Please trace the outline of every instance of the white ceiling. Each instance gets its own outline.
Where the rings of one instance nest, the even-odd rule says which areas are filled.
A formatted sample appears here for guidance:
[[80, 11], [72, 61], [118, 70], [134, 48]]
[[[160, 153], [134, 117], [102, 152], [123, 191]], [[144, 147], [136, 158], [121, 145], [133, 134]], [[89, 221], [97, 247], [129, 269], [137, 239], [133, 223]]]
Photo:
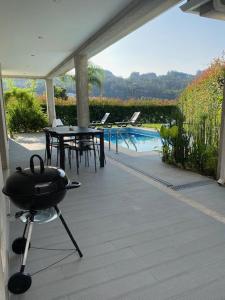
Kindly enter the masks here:
[[131, 2], [131, 0], [0, 0], [0, 61], [2, 65], [2, 71], [3, 75], [32, 76], [45, 76], [56, 66], [60, 63], [117, 14]]

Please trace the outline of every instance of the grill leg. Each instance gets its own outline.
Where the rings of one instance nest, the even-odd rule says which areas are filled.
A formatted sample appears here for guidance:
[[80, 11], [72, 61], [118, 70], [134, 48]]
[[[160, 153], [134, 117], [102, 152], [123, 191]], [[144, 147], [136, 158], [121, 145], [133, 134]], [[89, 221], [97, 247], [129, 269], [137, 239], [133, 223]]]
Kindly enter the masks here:
[[34, 218], [34, 214], [31, 214], [29, 218], [29, 220], [27, 224], [28, 224], [27, 227], [28, 227], [27, 232], [27, 237], [25, 249], [24, 253], [21, 267], [20, 272], [23, 273], [25, 269], [27, 258], [29, 248], [31, 237], [33, 226]]
[[79, 248], [79, 247], [74, 238], [67, 225], [60, 211], [57, 206], [54, 206], [55, 209], [65, 229], [75, 247], [75, 248], [77, 251], [80, 257], [83, 257], [83, 255], [80, 249]]
[[[26, 219], [26, 221], [22, 237], [19, 237], [14, 240], [12, 244], [12, 249], [14, 253], [19, 254], [24, 254], [26, 245], [27, 238], [26, 240], [27, 232], [28, 225], [30, 221], [29, 215]], [[23, 214], [25, 212], [18, 212], [15, 217], [17, 218]], [[29, 246], [30, 248], [30, 245]]]
[[28, 218], [24, 228], [23, 235], [22, 237], [25, 238], [28, 225], [29, 221], [29, 220]]
[[34, 220], [34, 217], [35, 213], [31, 212], [30, 211], [30, 215], [27, 218], [27, 223], [24, 230], [23, 236], [25, 236], [27, 230], [27, 237], [23, 258], [22, 263], [19, 272], [15, 273], [9, 278], [8, 283], [8, 289], [11, 293], [16, 294], [22, 294], [26, 292], [30, 287], [32, 283], [32, 279], [30, 274], [24, 274], [29, 248], [32, 232]]

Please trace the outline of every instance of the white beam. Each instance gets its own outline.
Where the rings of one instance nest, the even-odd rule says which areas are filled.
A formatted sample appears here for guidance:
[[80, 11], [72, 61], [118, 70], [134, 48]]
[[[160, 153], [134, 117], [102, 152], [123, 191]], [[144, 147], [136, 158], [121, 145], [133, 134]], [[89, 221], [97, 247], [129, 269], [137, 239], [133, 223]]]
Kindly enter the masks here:
[[173, 6], [182, 1], [180, 0], [134, 0], [123, 10], [95, 33], [86, 41], [82, 44], [70, 55], [52, 70], [47, 76], [52, 78], [60, 75], [65, 73], [70, 70], [74, 67], [73, 62], [74, 57], [81, 54], [85, 54], [89, 58], [95, 55], [138, 28], [147, 22], [151, 20], [164, 12]]
[[206, 17], [221, 20], [225, 20], [225, 4], [224, 0], [191, 0], [181, 6], [181, 10], [185, 12], [197, 14], [202, 17]]
[[76, 92], [77, 114], [77, 120], [78, 126], [83, 127], [87, 127], [90, 123], [89, 109], [88, 88], [88, 60], [86, 55], [79, 55], [74, 58], [74, 62], [76, 71]]
[[30, 75], [32, 76], [26, 75], [6, 75], [2, 74], [2, 78], [5, 79], [3, 78], [18, 79], [16, 78], [21, 79], [32, 79], [36, 80], [40, 79], [44, 79], [47, 77], [41, 76], [34, 76]]
[[210, 1], [208, 0], [190, 0], [185, 3], [180, 7], [182, 11], [187, 12], [193, 12], [198, 13], [197, 11], [195, 12], [195, 10], [199, 8], [202, 4], [203, 5]]
[[9, 165], [9, 156], [8, 141], [6, 123], [5, 112], [5, 108], [3, 96], [3, 87], [1, 73], [1, 64], [0, 66], [0, 153], [2, 164], [2, 168], [4, 169], [8, 169]]
[[222, 109], [221, 115], [221, 119], [220, 138], [219, 151], [218, 158], [218, 179], [219, 177], [218, 182], [219, 184], [224, 185], [225, 183], [225, 82], [224, 80], [223, 96]]
[[47, 106], [47, 110], [49, 121], [49, 125], [52, 126], [54, 118], [55, 120], [56, 118], [55, 103], [54, 94], [54, 90], [53, 79], [47, 79], [45, 80], [46, 84], [46, 90]]

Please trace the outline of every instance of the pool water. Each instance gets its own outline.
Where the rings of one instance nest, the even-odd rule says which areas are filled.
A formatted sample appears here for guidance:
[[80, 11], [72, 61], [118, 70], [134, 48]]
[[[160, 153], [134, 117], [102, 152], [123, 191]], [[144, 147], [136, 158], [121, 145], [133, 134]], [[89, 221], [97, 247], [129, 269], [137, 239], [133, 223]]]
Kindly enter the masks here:
[[121, 147], [126, 148], [130, 150], [138, 152], [153, 151], [157, 151], [161, 150], [162, 146], [162, 145], [159, 133], [154, 131], [132, 128], [128, 127], [130, 128], [120, 128], [104, 129], [104, 137], [106, 141], [110, 141], [109, 140], [110, 135], [111, 137], [110, 139], [112, 144], [116, 144], [116, 136], [118, 140], [118, 147]]

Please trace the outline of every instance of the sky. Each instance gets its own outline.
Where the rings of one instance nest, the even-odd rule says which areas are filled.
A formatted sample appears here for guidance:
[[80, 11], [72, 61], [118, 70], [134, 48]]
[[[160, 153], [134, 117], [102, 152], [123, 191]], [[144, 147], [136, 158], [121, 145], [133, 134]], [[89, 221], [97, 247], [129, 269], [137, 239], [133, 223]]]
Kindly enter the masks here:
[[161, 15], [106, 49], [91, 59], [91, 62], [105, 69], [109, 70], [118, 76], [129, 77], [130, 73], [136, 71], [136, 72], [145, 73], [153, 72], [159, 75], [164, 74], [172, 70], [194, 74], [199, 70], [207, 68], [212, 60], [217, 57], [222, 56], [225, 49], [225, 22], [201, 17], [195, 15], [182, 12], [178, 5]]

